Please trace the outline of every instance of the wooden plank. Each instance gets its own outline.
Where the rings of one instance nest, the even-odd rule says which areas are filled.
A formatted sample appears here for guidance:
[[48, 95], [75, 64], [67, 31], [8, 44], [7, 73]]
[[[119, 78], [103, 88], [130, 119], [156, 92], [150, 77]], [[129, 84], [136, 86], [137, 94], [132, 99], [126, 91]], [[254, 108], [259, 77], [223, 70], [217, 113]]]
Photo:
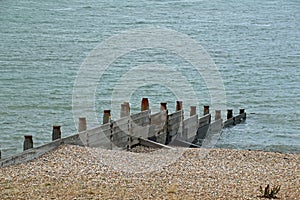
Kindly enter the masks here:
[[140, 137], [143, 138], [148, 138], [149, 132], [150, 122], [151, 122], [150, 118], [151, 112], [150, 110], [148, 110], [132, 115], [131, 118], [132, 120], [129, 129], [130, 136], [128, 140], [128, 148], [131, 148], [131, 146], [139, 144], [138, 138]]
[[116, 134], [120, 134], [121, 133], [125, 135], [128, 135], [129, 137], [130, 133], [130, 124], [125, 124], [121, 126], [118, 126], [112, 127], [112, 135], [114, 138]]
[[235, 125], [234, 118], [229, 118], [231, 119], [226, 119], [228, 120], [224, 121], [223, 126], [224, 128], [229, 127]]
[[111, 147], [111, 141], [109, 140], [105, 137], [101, 138], [96, 135], [93, 136], [88, 139], [90, 139], [88, 145], [86, 146], [91, 147], [98, 147], [106, 149], [110, 149]]
[[202, 126], [197, 129], [197, 132], [196, 139], [200, 139], [201, 140], [205, 138], [208, 132], [210, 124], [205, 124], [207, 125]]
[[140, 143], [138, 139], [139, 138], [133, 137], [129, 138], [132, 140], [128, 141], [128, 148], [131, 149], [132, 147], [133, 146], [138, 145]]
[[133, 123], [130, 129], [130, 137], [128, 143], [128, 147], [131, 148], [131, 146], [135, 145], [139, 143], [138, 138], [143, 138], [147, 139], [149, 134], [149, 129], [150, 125], [149, 124], [142, 126], [138, 125], [134, 123]]
[[151, 113], [151, 110], [145, 110], [147, 111], [138, 112], [140, 113], [133, 114], [130, 116], [133, 120], [141, 118], [149, 117]]
[[240, 114], [236, 116], [225, 121], [224, 122], [224, 126], [223, 126], [224, 128], [228, 127], [241, 123], [241, 122], [246, 120], [246, 113], [241, 113], [243, 114]]
[[181, 117], [177, 117], [179, 118], [174, 118], [170, 120], [168, 120], [168, 125], [170, 125], [179, 124], [183, 122], [183, 118]]
[[128, 143], [129, 139], [129, 136], [123, 132], [121, 130], [120, 132], [114, 133], [111, 140], [113, 145], [115, 145], [116, 147], [125, 148], [123, 149], [127, 148]]
[[146, 138], [153, 138], [150, 140], [156, 141], [157, 134], [161, 131], [161, 130], [156, 127], [156, 125], [150, 125], [149, 128], [148, 137]]
[[188, 139], [196, 136], [198, 127], [198, 115], [195, 115], [183, 121], [183, 125], [184, 131], [183, 129], [182, 138], [183, 140], [188, 141]]
[[167, 137], [167, 133], [165, 132], [159, 132], [156, 136], [156, 141], [162, 144], [165, 144], [166, 142]]
[[151, 111], [149, 110], [148, 110], [135, 114], [131, 115], [131, 120], [136, 124], [141, 125], [139, 126], [144, 126], [150, 124], [150, 119]]
[[159, 112], [151, 115], [150, 117], [151, 121], [151, 124], [155, 124], [155, 125], [163, 127], [167, 119], [167, 115], [168, 115], [167, 111], [164, 110], [164, 111]]
[[176, 123], [178, 124], [168, 125], [168, 129], [167, 136], [169, 138], [168, 142], [170, 142], [176, 138], [177, 137], [181, 138], [180, 137], [182, 136], [183, 128], [183, 123]]
[[243, 114], [240, 114], [234, 117], [234, 121], [235, 125], [240, 123], [246, 120], [246, 113], [241, 113]]
[[211, 114], [208, 114], [198, 119], [199, 126], [198, 124], [199, 127], [205, 126], [209, 124], [210, 124], [211, 120]]
[[130, 116], [126, 116], [128, 117], [124, 117], [112, 122], [112, 127], [115, 127], [124, 125], [128, 125], [131, 120]]
[[84, 145], [83, 144], [80, 139], [78, 134], [77, 134], [53, 141], [37, 147], [29, 149], [23, 152], [9, 157], [1, 160], [0, 165], [2, 167], [21, 163], [32, 160], [42, 155], [55, 149], [61, 145], [62, 144], [80, 145]]
[[222, 123], [222, 119], [219, 119], [210, 124], [209, 129], [206, 136], [203, 140], [200, 140], [201, 146], [207, 148], [213, 148], [216, 144], [219, 139], [222, 132], [223, 125]]
[[143, 126], [138, 125], [134, 123], [132, 123], [129, 130], [130, 136], [135, 137], [148, 138], [149, 133], [149, 129], [150, 125], [148, 124], [147, 124]]
[[[89, 130], [83, 132], [83, 133], [87, 133], [89, 136], [96, 135], [102, 135], [107, 137], [108, 138], [110, 137], [111, 133], [111, 128], [110, 124], [106, 124], [108, 125], [103, 125], [99, 127]], [[81, 133], [78, 134], [81, 135]]]
[[168, 120], [167, 125], [168, 123], [167, 129], [167, 133], [166, 140], [165, 144], [169, 144], [177, 135], [181, 135], [182, 134], [183, 118], [183, 110], [176, 112], [169, 115], [168, 116]]
[[150, 119], [150, 123], [151, 125], [155, 125], [160, 128], [164, 128], [163, 127], [166, 123], [167, 118], [167, 114], [165, 113], [157, 113], [153, 115], [151, 115]]
[[[105, 125], [81, 132], [79, 133], [79, 137], [83, 144], [87, 146], [90, 146], [90, 142], [94, 142], [96, 136], [97, 137], [102, 137], [100, 138], [106, 137], [106, 142], [109, 142], [110, 138], [111, 132], [110, 124], [105, 124]], [[92, 137], [94, 138], [91, 138]]]
[[112, 145], [111, 138], [112, 135], [111, 124], [105, 124], [105, 125], [81, 132], [79, 134], [80, 139], [81, 139], [85, 146], [92, 147], [99, 147], [107, 149], [111, 149]]
[[[79, 134], [73, 134], [75, 135], [68, 136], [61, 139], [62, 143], [65, 144], [75, 145], [84, 146], [84, 145], [82, 141], [79, 136]], [[37, 148], [39, 148], [38, 146]]]
[[235, 125], [241, 123], [242, 119], [242, 115], [240, 114], [234, 117], [235, 123]]
[[168, 115], [168, 119], [171, 120], [175, 118], [181, 117], [180, 118], [183, 116], [183, 110], [179, 110], [181, 111], [178, 111], [174, 113]]
[[222, 130], [223, 125], [222, 124], [222, 119], [218, 119], [220, 120], [217, 120], [210, 124], [209, 131], [209, 135], [215, 134], [219, 134]]
[[139, 138], [140, 144], [144, 146], [155, 148], [162, 148], [171, 149], [175, 149], [171, 147], [157, 142], [152, 141], [147, 139]]
[[246, 112], [245, 112], [241, 114], [244, 121], [245, 119], [246, 121]]
[[[43, 145], [42, 145], [38, 147], [29, 149], [23, 152], [9, 157], [5, 159], [2, 159], [0, 165], [2, 167], [21, 163], [32, 160], [46, 153], [55, 149], [61, 145], [62, 143], [63, 145], [63, 140], [61, 139], [59, 139]], [[78, 137], [77, 135], [74, 137]], [[70, 137], [69, 140], [70, 142]]]
[[129, 136], [130, 132], [129, 132], [131, 121], [131, 120], [130, 116], [126, 117], [125, 117], [113, 122], [111, 126], [112, 134], [110, 138], [113, 145], [118, 148], [122, 148], [122, 149], [126, 148], [128, 144]]
[[120, 132], [125, 133], [123, 134], [129, 135], [129, 128], [130, 130], [131, 120], [129, 116], [127, 117], [125, 117], [113, 122], [111, 126], [112, 130], [112, 134], [115, 139], [117, 139], [115, 135], [116, 134], [120, 134]]
[[179, 122], [175, 124], [169, 124], [168, 127], [169, 132], [174, 132], [174, 130], [177, 134], [178, 130], [182, 124]]
[[163, 144], [165, 144], [166, 139], [167, 125], [168, 114], [166, 110], [161, 111], [150, 116], [151, 121], [150, 128], [149, 126], [148, 138], [152, 138], [150, 139], [153, 140]]
[[200, 148], [201, 146], [194, 144], [193, 143], [178, 139], [174, 139], [176, 140], [172, 141], [171, 146], [183, 147], [190, 148]]

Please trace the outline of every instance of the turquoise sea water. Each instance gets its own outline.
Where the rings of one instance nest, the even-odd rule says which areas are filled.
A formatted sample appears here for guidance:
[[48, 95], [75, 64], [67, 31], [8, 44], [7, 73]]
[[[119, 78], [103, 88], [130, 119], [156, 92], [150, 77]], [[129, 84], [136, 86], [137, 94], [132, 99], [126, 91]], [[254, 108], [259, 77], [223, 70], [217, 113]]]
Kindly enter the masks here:
[[[72, 92], [79, 68], [90, 51], [109, 37], [134, 28], [147, 28], [151, 27], [171, 29], [187, 35], [201, 44], [208, 52], [216, 64], [224, 82], [228, 108], [234, 108], [236, 113], [240, 107], [245, 107], [249, 117], [245, 123], [224, 131], [217, 146], [237, 148], [300, 152], [300, 14], [300, 1], [269, 0], [263, 1], [233, 0], [229, 1], [187, 0], [159, 1], [155, 0], [125, 1], [47, 1], [15, 1], [1, 0], [0, 5], [0, 142], [3, 157], [22, 151], [23, 135], [32, 133], [35, 147], [51, 140], [52, 124], [61, 124], [64, 137], [76, 132], [72, 111]], [[159, 51], [133, 52], [116, 61], [101, 80], [104, 84], [100, 84], [96, 91], [96, 109], [101, 117], [103, 108], [109, 110], [112, 88], [124, 72], [123, 68], [154, 61], [181, 67], [179, 71], [190, 80], [200, 100], [199, 106], [211, 102], [202, 79], [193, 76], [193, 71], [184, 70], [185, 62], [174, 55]], [[132, 111], [137, 113], [141, 97], [149, 96], [151, 105], [164, 101], [174, 102], [175, 98], [169, 89], [156, 85], [142, 87], [132, 94]]]

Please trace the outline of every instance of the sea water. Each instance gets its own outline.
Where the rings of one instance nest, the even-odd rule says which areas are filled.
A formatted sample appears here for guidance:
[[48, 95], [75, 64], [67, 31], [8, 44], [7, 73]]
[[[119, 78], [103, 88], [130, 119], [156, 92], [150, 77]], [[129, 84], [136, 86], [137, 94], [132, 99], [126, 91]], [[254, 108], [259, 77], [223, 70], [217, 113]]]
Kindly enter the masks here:
[[[285, 1], [281, 0], [252, 1], [244, 0], [219, 1], [197, 0], [173, 0], [159, 1], [155, 0], [123, 1], [53, 1], [29, 1], [21, 0], [17, 1], [1, 0], [0, 5], [0, 143], [3, 158], [22, 151], [23, 134], [33, 134], [34, 147], [51, 141], [52, 125], [57, 124], [62, 126], [63, 137], [77, 132], [72, 113], [72, 98], [73, 88], [81, 65], [92, 50], [102, 42], [114, 36], [133, 29], [156, 28], [170, 29], [187, 36], [198, 42], [209, 54], [215, 63], [223, 81], [228, 108], [233, 108], [236, 114], [241, 107], [246, 108], [247, 118], [246, 123], [224, 130], [217, 146], [230, 148], [272, 150], [277, 151], [300, 152], [300, 28], [300, 2], [296, 0]], [[205, 82], [190, 69], [188, 63], [178, 56], [164, 50], [146, 49], [136, 52], [131, 52], [115, 61], [99, 80], [99, 84], [95, 92], [95, 109], [100, 117], [103, 110], [111, 108], [111, 95], [117, 82], [131, 67], [152, 62], [174, 66], [190, 81], [198, 99], [198, 112], [202, 114], [202, 106], [211, 102]], [[149, 97], [151, 106], [155, 112], [161, 101], [167, 101], [171, 111], [174, 111], [176, 97], [172, 94], [172, 89], [154, 83], [139, 87], [130, 94], [132, 113], [139, 111], [141, 97]]]

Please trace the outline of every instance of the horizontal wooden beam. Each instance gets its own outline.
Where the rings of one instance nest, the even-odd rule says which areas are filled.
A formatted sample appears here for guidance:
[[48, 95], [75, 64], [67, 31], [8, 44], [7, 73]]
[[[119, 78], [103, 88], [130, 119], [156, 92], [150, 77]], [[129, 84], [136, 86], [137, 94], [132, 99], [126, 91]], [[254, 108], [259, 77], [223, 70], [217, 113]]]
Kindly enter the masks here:
[[171, 147], [163, 144], [152, 141], [148, 139], [140, 138], [138, 138], [140, 144], [147, 147], [158, 148], [175, 149]]
[[178, 139], [174, 139], [176, 140], [172, 141], [171, 145], [174, 146], [184, 147], [195, 148], [201, 148], [201, 146], [182, 140]]

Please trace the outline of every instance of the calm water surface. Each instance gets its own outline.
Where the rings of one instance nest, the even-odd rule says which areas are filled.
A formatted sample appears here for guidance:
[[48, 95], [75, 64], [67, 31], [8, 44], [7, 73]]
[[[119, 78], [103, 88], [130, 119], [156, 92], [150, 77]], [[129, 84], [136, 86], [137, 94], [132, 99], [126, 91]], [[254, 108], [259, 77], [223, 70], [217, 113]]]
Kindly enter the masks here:
[[[300, 15], [300, 1], [267, 0], [263, 1], [234, 0], [228, 1], [189, 0], [159, 1], [155, 0], [123, 1], [50, 1], [15, 1], [1, 0], [0, 5], [0, 142], [3, 157], [22, 151], [23, 134], [33, 134], [35, 147], [51, 140], [52, 124], [61, 124], [64, 137], [76, 132], [72, 111], [72, 92], [74, 83], [81, 64], [92, 49], [98, 44], [111, 36], [133, 28], [155, 27], [172, 29], [185, 34], [199, 42], [209, 53], [215, 62], [223, 78], [227, 99], [227, 106], [237, 112], [240, 107], [245, 107], [248, 114], [247, 122], [224, 131], [217, 146], [247, 149], [256, 149], [300, 152]], [[189, 77], [199, 97], [201, 107], [211, 101], [201, 78], [191, 76], [192, 71], [184, 70], [185, 62], [166, 52], [149, 52], [137, 52], [127, 55], [115, 62], [100, 81], [105, 83], [98, 87], [96, 96], [97, 100], [96, 111], [102, 116], [102, 109], [109, 109], [112, 88], [122, 75], [124, 68], [133, 66], [137, 63], [157, 61], [181, 67], [184, 76]], [[140, 98], [148, 95], [152, 104], [157, 104], [161, 101], [169, 101], [173, 106], [175, 98], [168, 89], [153, 85], [134, 92], [131, 99], [133, 112], [138, 112]], [[170, 59], [174, 63], [168, 63]]]

